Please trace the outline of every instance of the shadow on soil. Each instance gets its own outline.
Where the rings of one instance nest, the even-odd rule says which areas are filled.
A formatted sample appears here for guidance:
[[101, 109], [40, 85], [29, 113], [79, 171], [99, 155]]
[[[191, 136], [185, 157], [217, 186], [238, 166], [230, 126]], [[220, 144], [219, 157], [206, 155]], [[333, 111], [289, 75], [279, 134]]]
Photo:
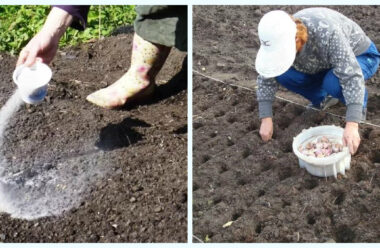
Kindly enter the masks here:
[[115, 124], [109, 124], [105, 127], [101, 129], [99, 136], [99, 140], [95, 144], [99, 149], [103, 150], [108, 151], [129, 146], [143, 139], [143, 135], [133, 129], [133, 127], [150, 127], [150, 124], [140, 120], [127, 117], [122, 122]]

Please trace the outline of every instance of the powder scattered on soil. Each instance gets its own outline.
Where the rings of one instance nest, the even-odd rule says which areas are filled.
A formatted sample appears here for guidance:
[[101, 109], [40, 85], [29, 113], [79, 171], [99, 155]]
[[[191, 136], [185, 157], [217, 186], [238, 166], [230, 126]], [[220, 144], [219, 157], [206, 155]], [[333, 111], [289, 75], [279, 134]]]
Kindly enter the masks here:
[[[105, 167], [99, 166], [94, 162], [84, 168], [75, 159], [68, 159], [54, 167], [50, 162], [40, 162], [23, 168], [24, 164], [14, 164], [6, 161], [3, 155], [0, 155], [0, 212], [7, 212], [14, 218], [33, 219], [53, 215], [57, 215], [75, 206], [79, 205], [81, 197], [84, 193], [89, 182], [93, 181], [97, 176], [105, 173]], [[9, 122], [12, 117], [19, 110], [23, 102], [17, 89], [1, 109], [0, 114], [0, 149], [3, 144], [3, 139], [4, 133]]]

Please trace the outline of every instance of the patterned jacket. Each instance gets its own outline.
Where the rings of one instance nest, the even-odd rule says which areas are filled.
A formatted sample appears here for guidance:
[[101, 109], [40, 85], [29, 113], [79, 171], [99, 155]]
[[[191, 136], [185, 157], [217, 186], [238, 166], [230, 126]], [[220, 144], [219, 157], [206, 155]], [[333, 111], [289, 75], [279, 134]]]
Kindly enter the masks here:
[[[358, 24], [336, 11], [326, 8], [308, 8], [295, 13], [294, 17], [300, 19], [307, 28], [308, 32], [308, 40], [302, 49], [297, 55], [293, 65], [295, 69], [301, 72], [309, 74], [314, 74], [327, 69], [333, 69], [333, 73], [338, 77], [342, 88], [342, 92], [347, 105], [346, 120], [351, 121], [360, 122], [362, 115], [362, 109], [365, 89], [364, 82], [364, 78], [360, 67], [356, 59], [357, 56], [365, 52], [369, 47], [371, 42]], [[272, 117], [272, 103], [279, 85], [274, 78], [265, 78], [259, 75], [257, 79], [258, 88], [257, 93], [257, 97], [259, 104], [259, 112], [260, 118], [268, 117]]]

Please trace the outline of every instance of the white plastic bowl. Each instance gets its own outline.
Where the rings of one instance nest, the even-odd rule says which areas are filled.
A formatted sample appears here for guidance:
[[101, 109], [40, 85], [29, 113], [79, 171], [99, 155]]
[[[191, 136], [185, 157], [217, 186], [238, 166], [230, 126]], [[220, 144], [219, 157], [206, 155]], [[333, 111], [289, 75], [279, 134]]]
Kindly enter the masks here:
[[351, 155], [347, 147], [344, 147], [342, 152], [336, 153], [331, 155], [327, 157], [319, 158], [308, 156], [301, 153], [298, 149], [300, 145], [315, 139], [319, 137], [325, 136], [331, 140], [333, 140], [342, 144], [342, 139], [344, 130], [340, 127], [331, 125], [327, 126], [312, 127], [304, 130], [294, 138], [292, 148], [293, 146], [293, 151], [299, 160], [299, 164], [301, 168], [305, 168], [309, 173], [315, 176], [324, 177], [333, 176], [336, 178], [338, 173], [345, 175], [345, 170], [350, 170]]
[[13, 80], [18, 87], [22, 100], [27, 103], [32, 104], [36, 104], [42, 101], [46, 95], [47, 91], [48, 84], [52, 76], [52, 72], [50, 68], [45, 63], [37, 62], [30, 67], [23, 65], [18, 66], [15, 70], [13, 74]]

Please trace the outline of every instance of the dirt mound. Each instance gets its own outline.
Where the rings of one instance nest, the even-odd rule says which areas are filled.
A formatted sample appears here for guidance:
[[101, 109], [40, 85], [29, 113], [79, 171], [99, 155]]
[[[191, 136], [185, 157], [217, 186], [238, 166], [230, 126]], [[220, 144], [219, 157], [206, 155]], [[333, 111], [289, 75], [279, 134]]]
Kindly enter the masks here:
[[[333, 178], [320, 178], [309, 175], [304, 169], [300, 169], [297, 158], [292, 152], [292, 138], [305, 128], [326, 124], [344, 125], [344, 119], [322, 112], [307, 110], [303, 107], [277, 99], [273, 105], [275, 127], [273, 140], [267, 143], [262, 142], [258, 134], [260, 125], [255, 89], [256, 73], [254, 69], [254, 60], [259, 44], [257, 36], [257, 24], [262, 15], [270, 10], [280, 8], [277, 6], [203, 6], [194, 8], [194, 69], [204, 74], [241, 87], [227, 85], [194, 73], [193, 109], [194, 179], [193, 189], [194, 235], [203, 241], [222, 242], [379, 242], [380, 233], [379, 229], [380, 219], [377, 213], [380, 206], [380, 143], [379, 128], [361, 124], [362, 142], [358, 153], [352, 157], [351, 170], [344, 176], [339, 176], [337, 180]], [[380, 14], [376, 7], [348, 7], [334, 6], [339, 10], [359, 23], [379, 48], [380, 42], [375, 25], [369, 25]], [[370, 91], [367, 120], [379, 126], [380, 107], [378, 82], [380, 78], [380, 72], [367, 83]], [[308, 102], [282, 88], [277, 95], [302, 104]], [[341, 116], [345, 116], [345, 106], [339, 106], [329, 111]], [[291, 13], [305, 7], [299, 6], [279, 7]], [[229, 227], [222, 226], [233, 220]]]
[[[171, 242], [186, 241], [187, 215], [187, 141], [186, 54], [173, 50], [157, 79], [158, 90], [152, 100], [145, 105], [128, 107], [120, 110], [103, 110], [85, 101], [85, 97], [90, 93], [111, 84], [127, 70], [130, 60], [130, 50], [133, 34], [123, 34], [91, 43], [59, 51], [57, 58], [52, 62], [53, 76], [46, 100], [38, 106], [23, 106], [12, 119], [5, 133], [4, 144], [1, 151], [10, 167], [10, 172], [38, 182], [37, 177], [44, 173], [64, 180], [56, 185], [60, 192], [69, 191], [65, 184], [75, 181], [80, 187], [72, 190], [79, 192], [79, 202], [73, 202], [73, 208], [58, 216], [41, 218], [31, 221], [11, 218], [7, 213], [1, 213], [0, 241], [5, 242]], [[0, 103], [4, 104], [15, 89], [11, 77], [17, 58], [1, 53], [0, 58], [1, 62]], [[46, 197], [49, 191], [41, 192], [41, 197]], [[47, 171], [58, 171], [54, 174], [48, 174]], [[40, 189], [49, 188], [39, 184]], [[67, 201], [73, 201], [69, 194]]]

